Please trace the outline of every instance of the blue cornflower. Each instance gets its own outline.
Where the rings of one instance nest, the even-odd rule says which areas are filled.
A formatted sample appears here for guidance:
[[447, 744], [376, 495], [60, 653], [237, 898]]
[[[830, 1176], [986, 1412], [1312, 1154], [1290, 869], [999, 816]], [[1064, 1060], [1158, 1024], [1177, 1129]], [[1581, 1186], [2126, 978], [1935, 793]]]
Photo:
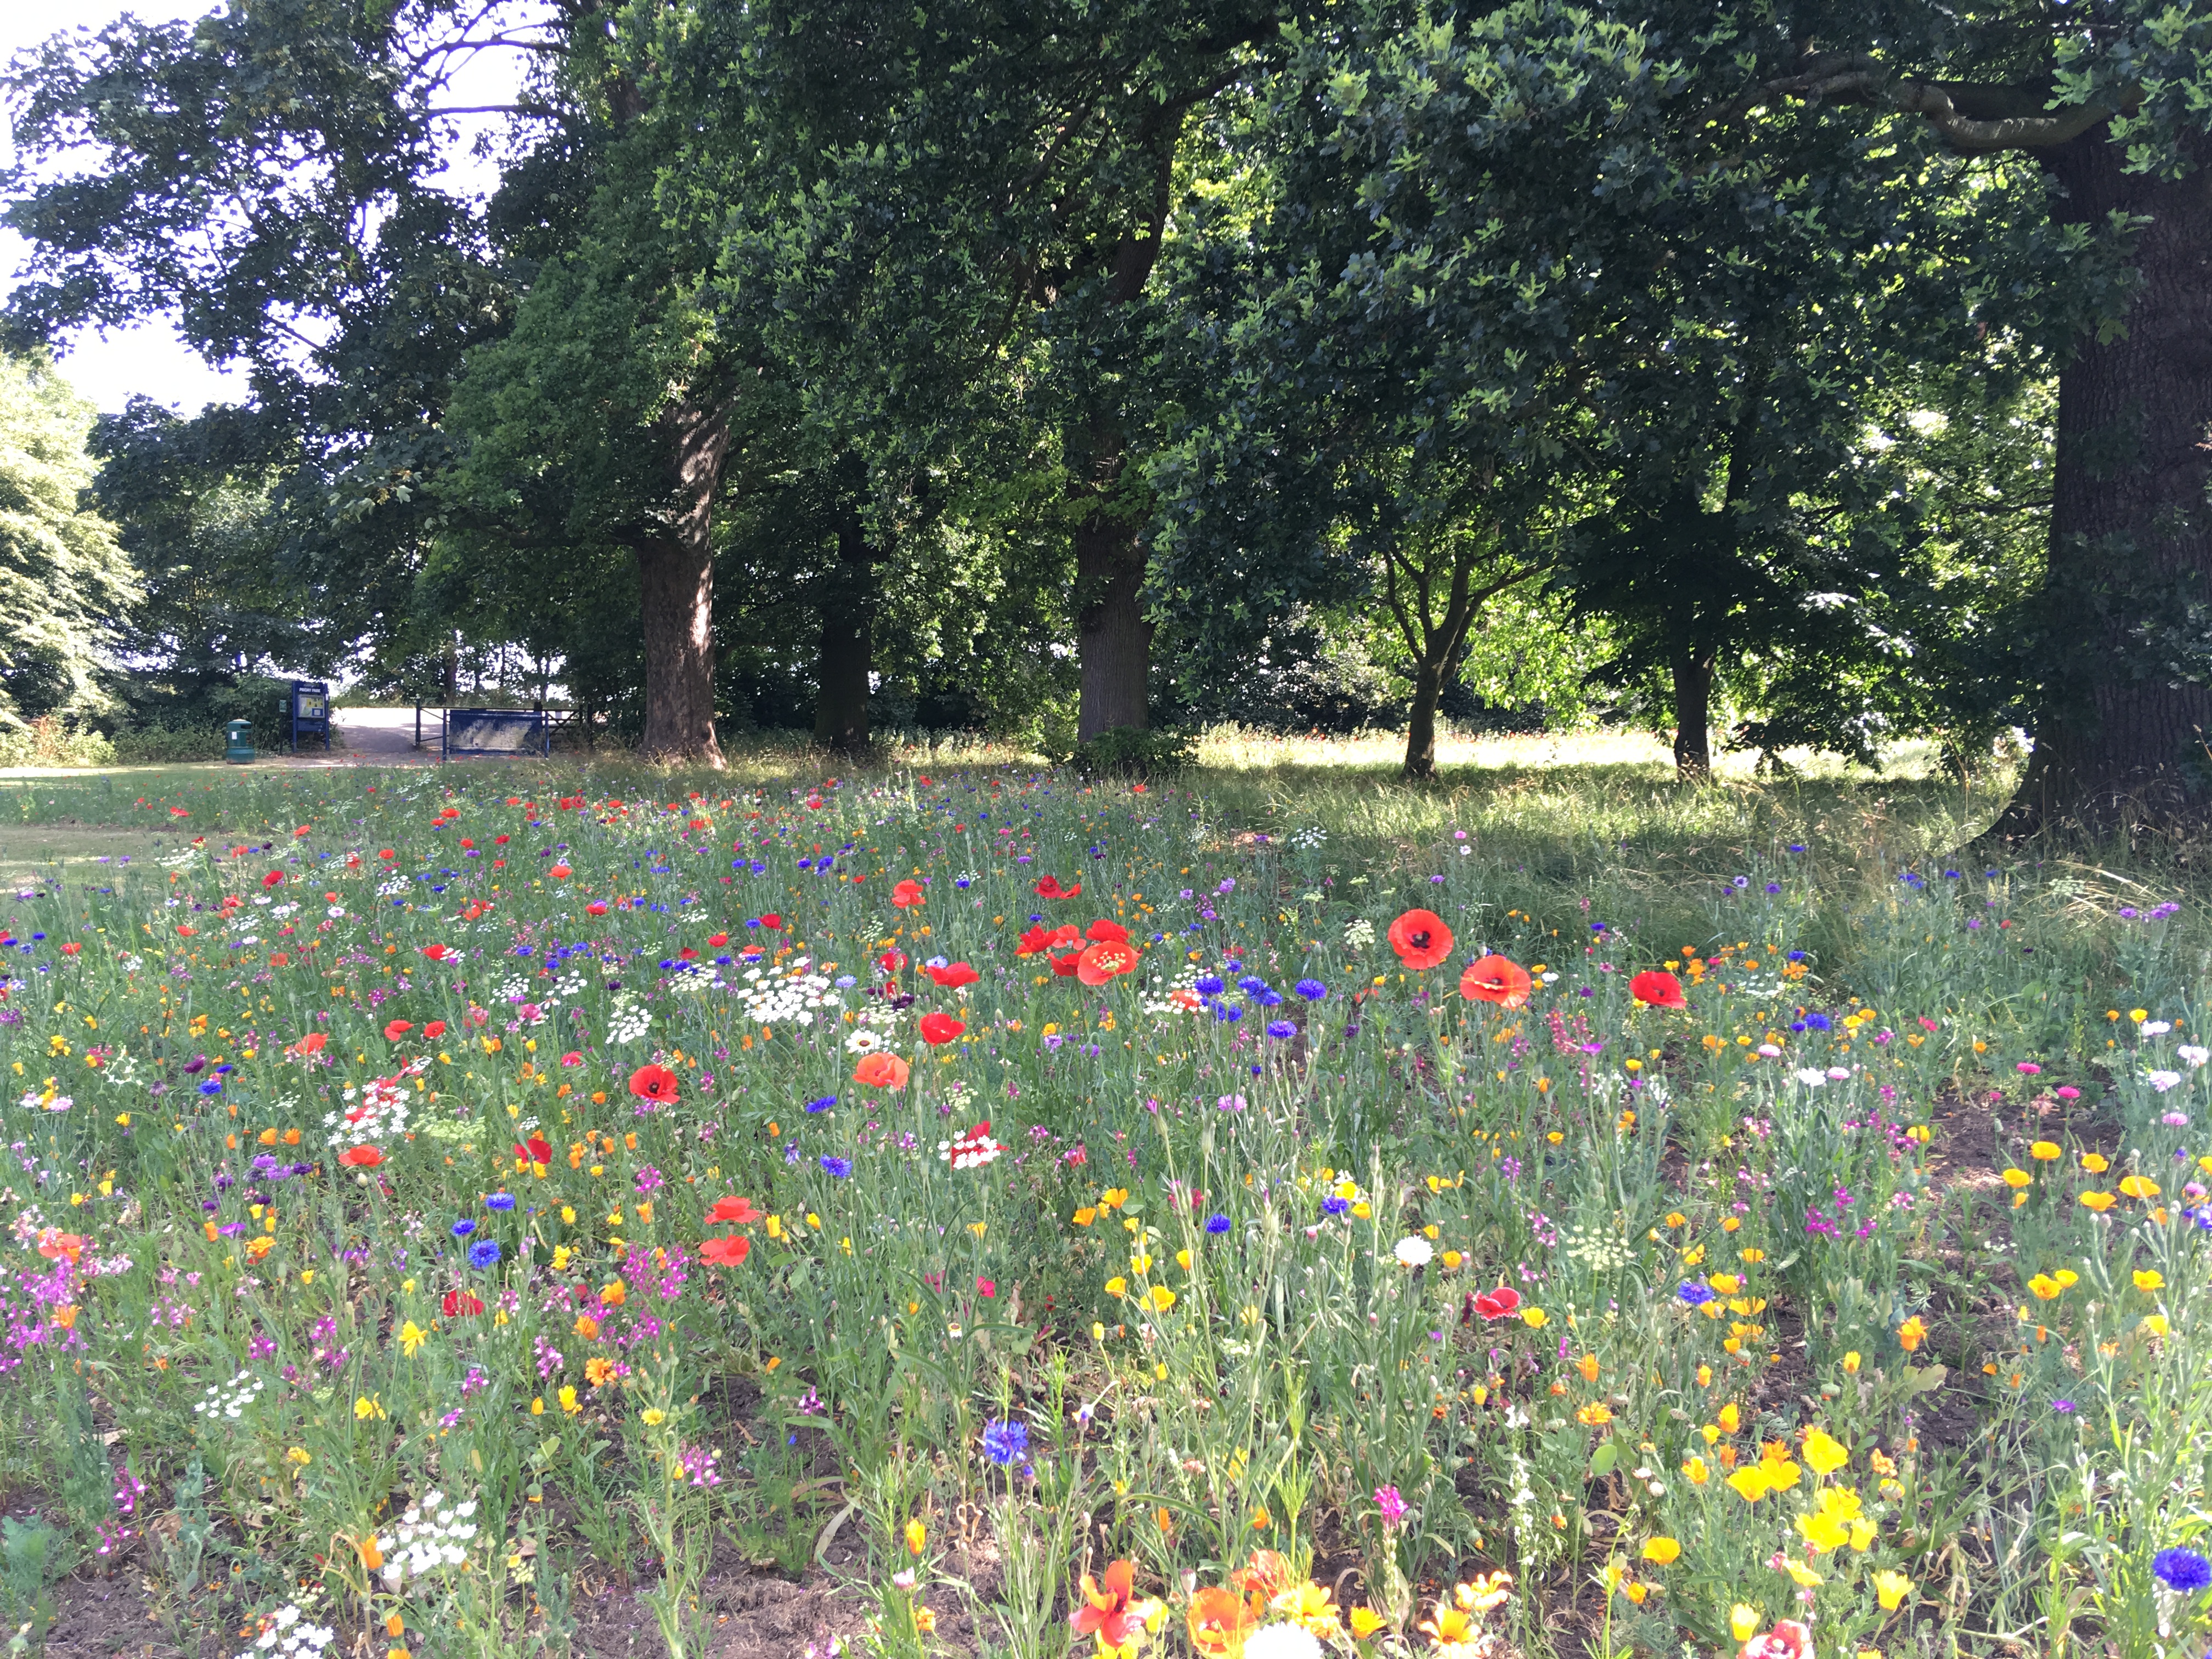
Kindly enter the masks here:
[[1231, 1224], [1226, 1214], [1217, 1213], [1209, 1217], [1205, 1224], [1206, 1232], [1212, 1235], [1224, 1234], [1231, 1231]]
[[834, 1177], [841, 1179], [849, 1177], [852, 1172], [852, 1163], [848, 1159], [834, 1156], [824, 1155], [819, 1160], [820, 1167]]
[[1792, 951], [1787, 954], [1787, 960], [1793, 963], [1802, 962], [1806, 958], [1806, 953], [1802, 951]]
[[501, 1257], [501, 1247], [496, 1241], [483, 1240], [471, 1246], [467, 1253], [467, 1260], [471, 1267], [480, 1270], [488, 1268], [497, 1263]]
[[1804, 844], [1799, 843], [1790, 843], [1786, 849], [1792, 854], [1801, 854], [1806, 850]]
[[212, 1078], [198, 1085], [198, 1091], [204, 1096], [212, 1096], [220, 1092], [222, 1086], [222, 1081], [218, 1079]]
[[474, 1233], [477, 1225], [474, 1219], [465, 1218], [454, 1222], [451, 1228], [452, 1235], [458, 1239], [464, 1239]]
[[1745, 876], [1739, 876], [1732, 879], [1732, 886], [1739, 890], [1747, 888], [1749, 884], [1749, 878]]
[[1293, 988], [1297, 994], [1310, 1002], [1323, 1000], [1329, 994], [1326, 985], [1316, 980], [1309, 978], [1300, 980]]
[[1213, 1006], [1214, 1016], [1218, 1021], [1233, 1022], [1241, 1018], [1243, 1011], [1238, 1006], [1217, 1002]]
[[1267, 988], [1265, 981], [1255, 975], [1248, 975], [1239, 978], [1237, 984], [1249, 994], [1256, 995]]
[[1715, 1292], [1705, 1285], [1694, 1281], [1682, 1281], [1678, 1291], [1679, 1298], [1688, 1306], [1698, 1307], [1714, 1298]]
[[1267, 1036], [1279, 1040], [1287, 1039], [1296, 1034], [1297, 1027], [1289, 1021], [1278, 1020], [1269, 1023], [1265, 1029]]
[[1341, 1215], [1350, 1209], [1350, 1202], [1339, 1195], [1332, 1194], [1323, 1199], [1322, 1208], [1325, 1214], [1331, 1216]]
[[513, 1210], [516, 1200], [511, 1193], [497, 1192], [487, 1196], [485, 1201], [487, 1207], [497, 1212], [506, 1212]]
[[1284, 1000], [1281, 994], [1272, 988], [1264, 987], [1254, 994], [1254, 1000], [1260, 1006], [1271, 1008], [1279, 1006]]
[[2180, 1594], [2194, 1594], [2212, 1587], [2212, 1564], [2202, 1554], [2191, 1549], [2175, 1547], [2160, 1551], [2154, 1555], [2152, 1565], [2154, 1575], [2168, 1589]]
[[1209, 974], [1200, 977], [1194, 982], [1194, 989], [1203, 997], [1218, 994], [1225, 988], [1224, 982], [1218, 975]]
[[805, 1110], [810, 1114], [817, 1114], [835, 1107], [837, 1103], [836, 1096], [830, 1096], [810, 1100], [805, 1104]]
[[1769, 882], [1765, 886], [1765, 891], [1770, 895], [1778, 895], [1783, 890], [1778, 883]]
[[1001, 1467], [1008, 1466], [1027, 1456], [1028, 1434], [1025, 1424], [1001, 1419], [994, 1419], [987, 1424], [982, 1434], [981, 1445], [985, 1455]]
[[1808, 1012], [1805, 1017], [1805, 1023], [1808, 1029], [1821, 1031], [1832, 1030], [1832, 1022], [1829, 1017], [1820, 1012]]

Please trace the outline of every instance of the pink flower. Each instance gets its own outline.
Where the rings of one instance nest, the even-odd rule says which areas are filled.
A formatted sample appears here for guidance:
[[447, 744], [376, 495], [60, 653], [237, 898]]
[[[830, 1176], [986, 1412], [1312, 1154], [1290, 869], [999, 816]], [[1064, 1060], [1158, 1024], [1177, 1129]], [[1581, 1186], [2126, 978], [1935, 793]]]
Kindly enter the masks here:
[[2022, 1061], [2016, 1064], [2016, 1070], [2021, 1073], [2026, 1075], [2039, 1075], [2042, 1068], [2039, 1064], [2028, 1061]]
[[1395, 1527], [1402, 1522], [1408, 1508], [1395, 1486], [1384, 1486], [1375, 1489], [1374, 1497], [1386, 1526]]
[[985, 1297], [994, 1297], [995, 1294], [995, 1281], [978, 1276], [975, 1282], [978, 1291]]

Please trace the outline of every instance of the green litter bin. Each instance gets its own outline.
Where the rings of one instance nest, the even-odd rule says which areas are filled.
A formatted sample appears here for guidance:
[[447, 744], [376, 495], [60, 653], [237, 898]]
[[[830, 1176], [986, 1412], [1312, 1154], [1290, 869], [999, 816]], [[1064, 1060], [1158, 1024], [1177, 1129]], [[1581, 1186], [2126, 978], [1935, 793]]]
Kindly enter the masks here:
[[230, 763], [246, 764], [254, 762], [255, 753], [252, 739], [252, 726], [251, 720], [238, 719], [227, 723], [224, 728], [226, 734], [225, 760]]

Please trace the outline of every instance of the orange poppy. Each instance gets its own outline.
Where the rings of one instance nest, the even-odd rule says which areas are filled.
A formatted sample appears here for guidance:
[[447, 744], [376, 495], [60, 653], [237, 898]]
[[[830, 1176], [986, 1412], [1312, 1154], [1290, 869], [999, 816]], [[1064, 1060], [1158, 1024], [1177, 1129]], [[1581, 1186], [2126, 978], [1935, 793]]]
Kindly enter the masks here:
[[855, 1080], [861, 1084], [879, 1088], [894, 1089], [904, 1086], [910, 1074], [910, 1068], [902, 1058], [887, 1053], [878, 1052], [865, 1055], [855, 1068]]
[[1388, 936], [1392, 948], [1409, 969], [1423, 970], [1437, 966], [1449, 957], [1455, 942], [1450, 930], [1437, 915], [1426, 909], [1413, 909], [1403, 914], [1390, 925]]
[[1103, 1649], [1113, 1650], [1133, 1646], [1159, 1606], [1152, 1598], [1139, 1598], [1133, 1592], [1133, 1563], [1125, 1559], [1110, 1563], [1098, 1581], [1085, 1572], [1080, 1578], [1081, 1604], [1070, 1614], [1070, 1626], [1078, 1636], [1096, 1634]]
[[1468, 1000], [1493, 1003], [1509, 1008], [1522, 1006], [1529, 1000], [1534, 981], [1528, 970], [1502, 956], [1491, 953], [1478, 959], [1464, 971], [1460, 982], [1461, 994]]
[[1207, 1586], [1193, 1592], [1187, 1609], [1187, 1627], [1194, 1652], [1206, 1659], [1230, 1659], [1242, 1651], [1246, 1632], [1252, 1616], [1244, 1601], [1233, 1590]]

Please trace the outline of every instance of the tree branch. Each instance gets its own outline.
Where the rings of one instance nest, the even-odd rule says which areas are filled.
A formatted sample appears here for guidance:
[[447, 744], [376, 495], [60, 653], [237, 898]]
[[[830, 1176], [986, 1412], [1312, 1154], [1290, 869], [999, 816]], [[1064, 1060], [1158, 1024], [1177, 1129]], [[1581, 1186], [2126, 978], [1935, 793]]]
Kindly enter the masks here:
[[1879, 60], [1866, 53], [1809, 53], [1790, 75], [1769, 79], [1705, 112], [1701, 125], [1733, 123], [1771, 99], [1796, 99], [1806, 102], [1874, 105], [1924, 118], [1955, 149], [1969, 155], [2051, 148], [2067, 143], [2110, 118], [2114, 109], [2099, 104], [2050, 108], [2040, 93], [2018, 86], [1893, 79]]

